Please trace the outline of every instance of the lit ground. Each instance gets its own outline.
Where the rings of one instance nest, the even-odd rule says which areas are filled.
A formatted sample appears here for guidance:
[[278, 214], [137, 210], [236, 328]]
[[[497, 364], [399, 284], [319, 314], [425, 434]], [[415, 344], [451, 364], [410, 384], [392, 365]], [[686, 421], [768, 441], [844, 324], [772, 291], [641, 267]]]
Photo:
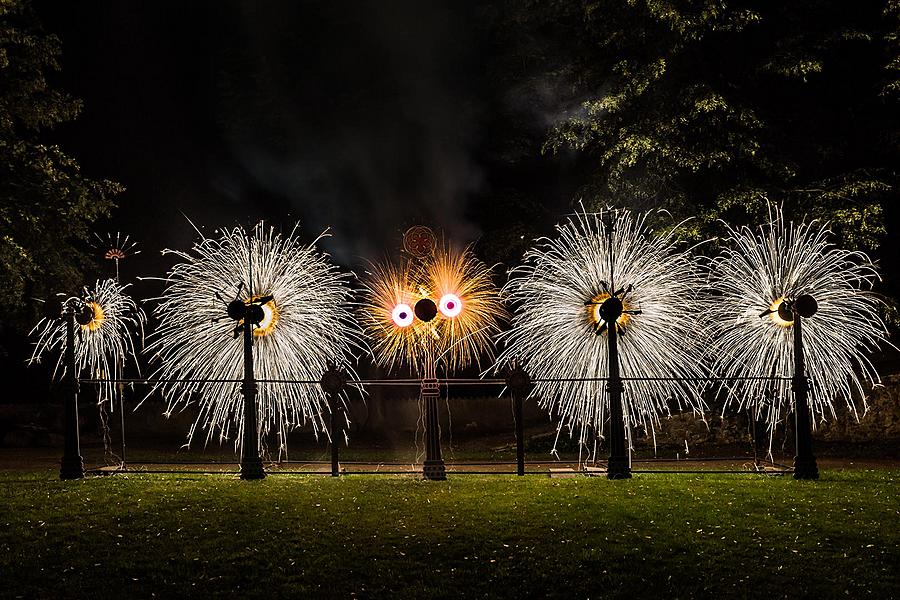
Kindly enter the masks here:
[[[591, 597], [813, 597], [886, 598], [898, 595], [900, 554], [900, 468], [845, 468], [825, 462], [819, 482], [798, 482], [788, 477], [751, 474], [639, 474], [627, 482], [585, 477], [558, 479], [537, 475], [527, 477], [455, 474], [446, 482], [425, 482], [412, 475], [330, 477], [274, 474], [260, 482], [243, 482], [230, 475], [128, 473], [69, 482], [57, 481], [55, 467], [7, 470], [0, 474], [0, 597], [278, 597]], [[6, 465], [15, 455], [3, 450]]]

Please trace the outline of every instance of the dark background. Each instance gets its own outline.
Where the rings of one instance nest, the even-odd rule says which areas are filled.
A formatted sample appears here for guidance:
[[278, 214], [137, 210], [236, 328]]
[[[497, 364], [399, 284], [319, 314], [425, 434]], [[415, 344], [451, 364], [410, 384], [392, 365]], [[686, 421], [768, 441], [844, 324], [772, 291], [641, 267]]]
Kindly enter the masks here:
[[[138, 276], [163, 277], [172, 260], [159, 254], [163, 248], [187, 249], [197, 236], [190, 222], [209, 235], [218, 227], [246, 226], [263, 219], [287, 231], [298, 221], [303, 239], [311, 240], [328, 227], [333, 235], [321, 243], [339, 264], [360, 271], [365, 261], [396, 253], [403, 229], [421, 223], [436, 226], [458, 243], [476, 242], [480, 256], [497, 265], [498, 283], [535, 237], [550, 233], [557, 220], [574, 206], [591, 170], [591, 154], [541, 152], [549, 131], [577, 102], [565, 88], [566, 78], [533, 81], [534, 72], [566, 61], [565, 37], [554, 32], [518, 40], [516, 30], [498, 26], [498, 4], [461, 1], [319, 2], [61, 2], [38, 0], [33, 4], [46, 29], [62, 40], [61, 68], [50, 83], [85, 101], [81, 118], [56, 128], [49, 136], [80, 163], [85, 176], [120, 181], [125, 187], [110, 218], [94, 227], [98, 233], [122, 231], [140, 243], [141, 253], [122, 262], [123, 281], [134, 281], [133, 296], [150, 299], [162, 290], [158, 281], [136, 280]], [[881, 290], [896, 289], [896, 207], [887, 206], [888, 239], [878, 257], [886, 281]], [[22, 377], [27, 340], [21, 339], [2, 360], [4, 374]], [[31, 368], [27, 377], [32, 389], [45, 389], [50, 378], [40, 369]]]
[[[212, 3], [108, 2], [82, 3], [38, 2], [36, 6], [47, 30], [59, 34], [64, 46], [59, 85], [86, 102], [81, 119], [58, 130], [62, 145], [78, 158], [87, 175], [115, 179], [127, 187], [107, 228], [135, 235], [145, 250], [127, 273], [158, 271], [162, 265], [151, 256], [163, 247], [186, 248], [196, 236], [185, 216], [205, 231], [264, 219], [287, 228], [299, 220], [304, 237], [311, 238], [330, 227], [334, 235], [322, 244], [342, 265], [355, 265], [397, 250], [401, 233], [410, 224], [423, 223], [442, 228], [450, 239], [471, 243], [499, 225], [488, 207], [497, 195], [539, 193], [544, 204], [539, 226], [547, 228], [569, 207], [577, 182], [574, 158], [543, 156], [536, 151], [546, 134], [546, 124], [508, 90], [492, 85], [489, 59], [493, 42], [488, 19], [475, 3], [455, 2]], [[539, 158], [518, 162], [519, 155], [530, 152]]]

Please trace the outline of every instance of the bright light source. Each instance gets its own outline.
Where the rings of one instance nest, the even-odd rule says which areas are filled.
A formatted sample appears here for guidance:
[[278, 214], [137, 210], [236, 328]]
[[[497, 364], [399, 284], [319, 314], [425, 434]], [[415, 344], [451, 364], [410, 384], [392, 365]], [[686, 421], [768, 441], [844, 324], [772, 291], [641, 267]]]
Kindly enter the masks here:
[[454, 294], [445, 294], [440, 298], [439, 308], [442, 315], [449, 318], [453, 318], [460, 314], [462, 310], [462, 303], [458, 296]]
[[262, 317], [253, 332], [254, 336], [259, 337], [268, 335], [274, 331], [277, 325], [279, 318], [279, 312], [274, 299], [259, 305], [262, 310]]
[[392, 312], [392, 321], [399, 327], [404, 328], [412, 324], [413, 320], [413, 311], [409, 305], [401, 303], [401, 304], [396, 305]]
[[785, 297], [780, 297], [771, 303], [769, 309], [771, 312], [769, 316], [772, 322], [779, 327], [790, 327], [793, 323], [793, 314], [785, 303]]

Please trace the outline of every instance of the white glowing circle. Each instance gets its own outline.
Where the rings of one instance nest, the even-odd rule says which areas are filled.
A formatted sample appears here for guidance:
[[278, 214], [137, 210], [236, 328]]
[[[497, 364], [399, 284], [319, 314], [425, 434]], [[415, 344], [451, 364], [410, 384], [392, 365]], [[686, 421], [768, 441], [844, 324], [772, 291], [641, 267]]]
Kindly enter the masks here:
[[446, 294], [441, 297], [439, 305], [440, 312], [446, 317], [451, 318], [456, 317], [462, 310], [462, 301], [454, 294]]
[[267, 303], [261, 305], [262, 310], [264, 315], [258, 326], [261, 329], [265, 329], [272, 325], [274, 314], [273, 308]]
[[396, 305], [392, 312], [392, 319], [397, 326], [403, 328], [412, 324], [414, 312], [409, 305], [401, 303], [401, 304]]

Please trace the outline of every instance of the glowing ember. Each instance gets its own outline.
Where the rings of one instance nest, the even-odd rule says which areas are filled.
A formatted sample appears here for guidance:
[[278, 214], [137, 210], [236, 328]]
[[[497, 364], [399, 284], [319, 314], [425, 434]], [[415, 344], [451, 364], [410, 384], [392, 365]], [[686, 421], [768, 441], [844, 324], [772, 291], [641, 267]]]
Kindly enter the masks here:
[[91, 331], [96, 331], [101, 327], [105, 319], [105, 314], [101, 305], [95, 302], [86, 302], [93, 312], [93, 317], [91, 321], [85, 325], [81, 325], [82, 328]]
[[793, 319], [787, 320], [782, 318], [779, 313], [779, 309], [782, 305], [785, 299], [784, 297], [780, 297], [772, 302], [769, 306], [770, 314], [768, 315], [772, 322], [780, 327], [790, 327], [793, 323]]
[[[604, 301], [611, 297], [609, 293], [605, 292], [593, 296], [591, 302], [587, 309], [593, 324], [600, 325], [605, 323], [601, 315], [601, 307]], [[630, 314], [625, 312], [615, 321], [619, 325], [624, 326], [628, 324], [631, 318]], [[627, 311], [633, 308], [628, 301], [623, 301], [623, 311]]]
[[[279, 316], [279, 312], [274, 299], [259, 306], [263, 312], [263, 318], [253, 332], [254, 337], [260, 337], [270, 335], [274, 330], [278, 322]], [[249, 302], [261, 298], [261, 296], [256, 296], [248, 299]]]

